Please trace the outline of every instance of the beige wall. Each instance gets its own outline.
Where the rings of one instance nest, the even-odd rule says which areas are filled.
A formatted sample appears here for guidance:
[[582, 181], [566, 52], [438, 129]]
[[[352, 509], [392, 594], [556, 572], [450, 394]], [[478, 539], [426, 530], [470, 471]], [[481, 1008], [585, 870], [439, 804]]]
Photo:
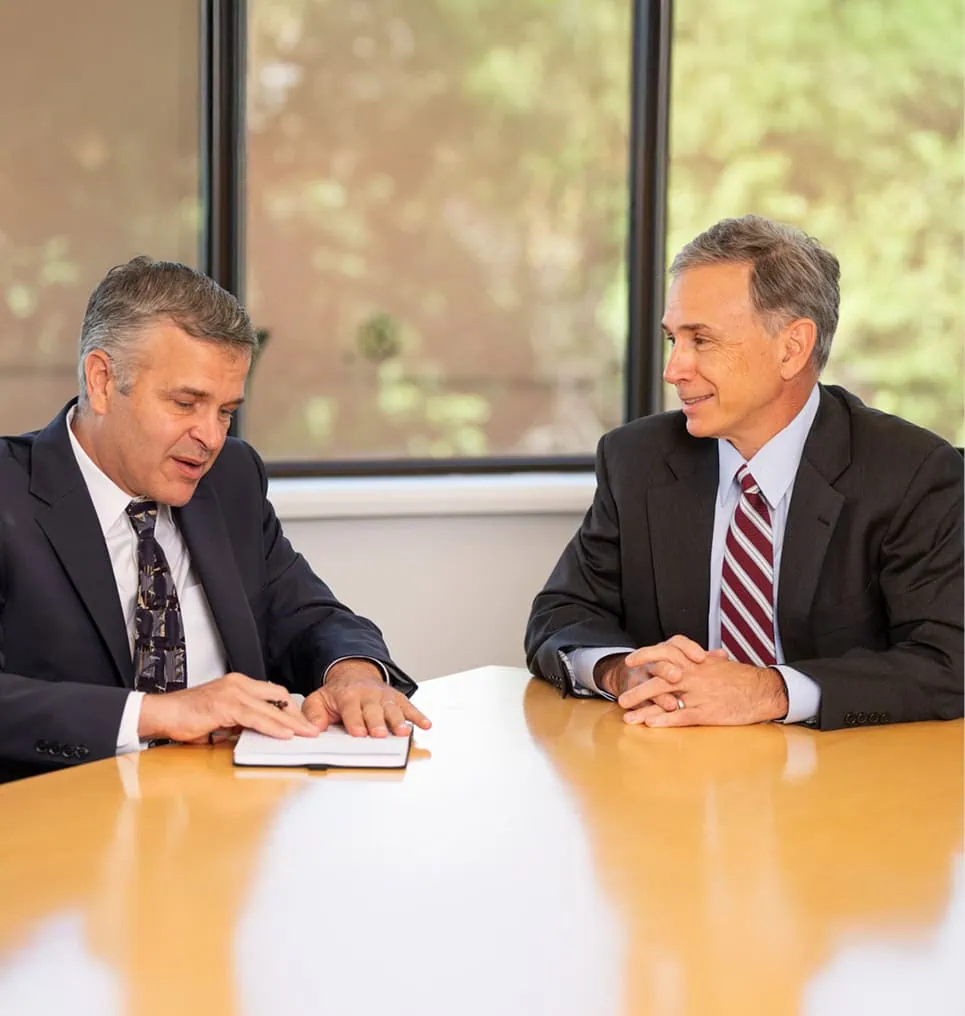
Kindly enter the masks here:
[[[314, 513], [302, 503], [293, 511], [291, 496], [280, 494], [277, 482], [271, 493], [289, 538], [342, 600], [357, 611], [372, 618], [382, 629], [394, 657], [418, 681], [486, 664], [523, 665], [523, 634], [533, 595], [541, 588], [592, 498], [593, 477], [580, 477], [550, 477], [527, 482], [525, 492], [511, 489], [498, 477], [491, 480], [488, 496], [481, 483], [466, 499], [451, 489], [460, 480], [426, 480], [419, 506], [401, 505], [396, 514], [379, 502], [385, 495], [373, 494], [369, 517], [303, 517]], [[319, 515], [345, 516], [319, 480], [315, 501]], [[366, 514], [365, 506], [354, 500], [350, 510]]]

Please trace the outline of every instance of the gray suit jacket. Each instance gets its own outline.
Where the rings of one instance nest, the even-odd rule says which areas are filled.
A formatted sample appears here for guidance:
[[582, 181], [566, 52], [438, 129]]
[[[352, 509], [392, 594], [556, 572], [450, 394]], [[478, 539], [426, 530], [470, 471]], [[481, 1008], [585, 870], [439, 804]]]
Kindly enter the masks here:
[[[935, 435], [898, 418], [870, 409], [842, 388], [821, 386], [819, 410], [804, 449], [788, 512], [777, 600], [777, 621], [787, 663], [813, 678], [821, 687], [820, 728], [957, 717], [963, 714], [963, 463], [958, 451]], [[690, 437], [680, 411], [640, 419], [604, 435], [597, 453], [597, 490], [592, 507], [533, 605], [526, 634], [527, 659], [532, 672], [554, 683], [564, 694], [573, 689], [560, 654], [575, 648], [654, 644], [679, 633], [707, 646], [711, 547], [718, 478], [717, 441]]]
[[[68, 407], [43, 431], [0, 440], [0, 780], [114, 755], [123, 706], [134, 683], [133, 663], [110, 559], [91, 499], [70, 446], [65, 420]], [[367, 657], [384, 663], [394, 686], [410, 695], [416, 686], [391, 660], [378, 628], [340, 603], [288, 542], [266, 496], [267, 480], [261, 460], [247, 444], [231, 438], [187, 505], [173, 512], [207, 596], [231, 670], [284, 684], [294, 691], [311, 693], [329, 664], [345, 656]]]

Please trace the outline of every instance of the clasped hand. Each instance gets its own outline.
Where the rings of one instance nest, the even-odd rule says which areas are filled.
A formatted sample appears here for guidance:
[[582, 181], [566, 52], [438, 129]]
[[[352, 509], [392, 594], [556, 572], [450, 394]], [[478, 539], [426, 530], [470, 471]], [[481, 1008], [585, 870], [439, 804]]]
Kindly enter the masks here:
[[622, 658], [612, 657], [598, 663], [597, 684], [617, 697], [627, 723], [651, 726], [731, 725], [750, 724], [783, 718], [787, 712], [787, 699], [783, 680], [776, 670], [734, 662], [723, 649], [708, 651], [692, 640], [678, 634], [662, 643], [640, 648]]

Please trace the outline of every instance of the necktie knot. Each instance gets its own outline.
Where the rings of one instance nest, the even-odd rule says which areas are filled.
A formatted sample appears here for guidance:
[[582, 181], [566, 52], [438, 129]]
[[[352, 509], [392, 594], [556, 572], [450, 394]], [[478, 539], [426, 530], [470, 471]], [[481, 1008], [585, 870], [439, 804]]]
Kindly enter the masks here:
[[153, 534], [157, 518], [158, 506], [156, 501], [145, 499], [136, 499], [127, 505], [126, 510], [138, 538]]
[[737, 474], [737, 478], [742, 490], [745, 495], [760, 495], [760, 487], [745, 464], [739, 470]]

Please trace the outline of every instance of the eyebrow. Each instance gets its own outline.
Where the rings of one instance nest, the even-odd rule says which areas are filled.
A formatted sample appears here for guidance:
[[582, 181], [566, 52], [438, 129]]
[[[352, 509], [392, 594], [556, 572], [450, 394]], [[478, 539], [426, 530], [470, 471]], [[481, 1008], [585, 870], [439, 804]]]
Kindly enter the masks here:
[[[714, 331], [713, 327], [704, 323], [688, 323], [678, 326], [677, 331], [687, 331], [694, 332], [702, 330], [707, 331]], [[660, 326], [667, 335], [673, 334], [662, 321]]]
[[[170, 395], [185, 395], [200, 399], [211, 399], [211, 393], [204, 390], [194, 388], [190, 386], [182, 386], [170, 390]], [[235, 399], [230, 400], [224, 405], [240, 405], [244, 403], [246, 397], [242, 396]]]

